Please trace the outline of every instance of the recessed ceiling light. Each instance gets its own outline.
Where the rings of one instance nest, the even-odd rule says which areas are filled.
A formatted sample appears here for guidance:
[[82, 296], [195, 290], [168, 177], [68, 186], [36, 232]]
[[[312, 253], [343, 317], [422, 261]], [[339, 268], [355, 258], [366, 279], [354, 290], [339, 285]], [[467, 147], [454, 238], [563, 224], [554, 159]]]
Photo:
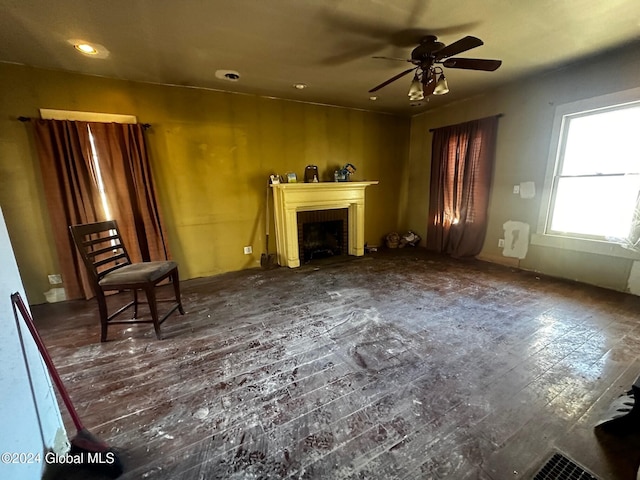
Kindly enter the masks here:
[[372, 101], [375, 101], [379, 98], [376, 96], [371, 96], [368, 98]]
[[92, 45], [82, 43], [84, 44], [78, 44], [74, 45], [74, 49], [75, 48], [82, 53], [89, 55], [95, 55], [99, 52]]
[[307, 88], [307, 85], [303, 83], [295, 83], [297, 84], [293, 84], [293, 87], [300, 90]]
[[72, 45], [76, 50], [84, 55], [94, 58], [105, 58], [109, 55], [109, 51], [103, 46], [99, 44], [88, 42], [84, 40], [80, 39], [69, 39], [68, 43]]

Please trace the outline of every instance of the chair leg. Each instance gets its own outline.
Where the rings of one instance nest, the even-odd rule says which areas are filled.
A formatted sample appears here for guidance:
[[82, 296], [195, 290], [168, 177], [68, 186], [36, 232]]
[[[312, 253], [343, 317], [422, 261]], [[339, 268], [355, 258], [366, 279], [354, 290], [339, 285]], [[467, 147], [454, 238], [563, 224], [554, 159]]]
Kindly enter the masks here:
[[162, 336], [159, 323], [157, 305], [155, 290], [155, 285], [145, 287], [145, 291], [148, 303], [149, 308], [153, 323], [155, 332], [158, 340], [162, 340]]
[[185, 313], [182, 305], [180, 292], [179, 277], [178, 269], [176, 268], [174, 273], [171, 276], [171, 281], [173, 285], [175, 296], [176, 301], [179, 305], [178, 309], [180, 314], [184, 315]]
[[134, 309], [133, 318], [136, 319], [138, 318], [138, 291], [137, 289], [133, 289], [134, 303]]
[[108, 317], [108, 312], [105, 297], [103, 291], [96, 292], [96, 298], [98, 303], [99, 313], [101, 325], [101, 342], [107, 342]]

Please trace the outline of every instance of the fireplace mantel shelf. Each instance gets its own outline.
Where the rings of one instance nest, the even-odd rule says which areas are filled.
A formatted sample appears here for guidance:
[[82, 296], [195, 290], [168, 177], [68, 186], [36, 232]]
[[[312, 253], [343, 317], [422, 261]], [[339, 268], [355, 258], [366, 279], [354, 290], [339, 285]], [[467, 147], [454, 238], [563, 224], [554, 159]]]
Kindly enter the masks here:
[[276, 239], [278, 263], [282, 266], [293, 268], [300, 266], [297, 226], [297, 212], [330, 209], [348, 208], [348, 255], [364, 256], [364, 191], [367, 186], [378, 184], [378, 181], [349, 182], [288, 183], [273, 184]]

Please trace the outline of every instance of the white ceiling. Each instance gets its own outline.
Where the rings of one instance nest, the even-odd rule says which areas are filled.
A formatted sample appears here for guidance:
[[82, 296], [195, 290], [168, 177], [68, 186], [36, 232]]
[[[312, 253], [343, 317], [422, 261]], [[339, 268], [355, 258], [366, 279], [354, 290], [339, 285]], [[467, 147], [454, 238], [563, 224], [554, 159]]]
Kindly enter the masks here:
[[[52, 0], [0, 0], [0, 61], [138, 81], [208, 88], [403, 114], [415, 114], [433, 106], [460, 99], [513, 80], [587, 58], [637, 41], [640, 36], [640, 0]], [[468, 34], [481, 38], [485, 44], [458, 57], [500, 59], [504, 62], [496, 72], [485, 72], [445, 69], [451, 92], [417, 107], [410, 107], [407, 93], [411, 80], [410, 74], [377, 92], [378, 101], [370, 101], [368, 90], [412, 65], [394, 60], [374, 59], [372, 55], [407, 58], [423, 34], [435, 34], [447, 45]], [[106, 58], [90, 58], [77, 53], [67, 40], [81, 39], [103, 45], [110, 52]], [[219, 69], [239, 71], [241, 78], [236, 82], [218, 79], [214, 73]], [[296, 90], [291, 84], [299, 82], [309, 85], [305, 90]]]

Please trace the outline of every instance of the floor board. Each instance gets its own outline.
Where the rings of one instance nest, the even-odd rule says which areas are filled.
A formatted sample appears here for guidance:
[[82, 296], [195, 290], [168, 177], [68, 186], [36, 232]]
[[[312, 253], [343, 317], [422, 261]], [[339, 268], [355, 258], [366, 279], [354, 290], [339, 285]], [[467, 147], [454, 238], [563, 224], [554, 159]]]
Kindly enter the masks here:
[[[33, 306], [35, 320], [86, 425], [95, 434], [117, 448], [125, 464], [125, 479], [327, 478], [336, 479], [473, 479], [492, 480], [527, 478], [555, 451], [562, 451], [604, 480], [633, 479], [640, 460], [639, 438], [635, 431], [622, 435], [594, 431], [593, 427], [616, 397], [627, 391], [640, 373], [638, 311], [638, 297], [472, 260], [456, 260], [432, 255], [420, 249], [405, 249], [352, 258], [314, 262], [297, 269], [248, 270], [181, 282], [186, 315], [172, 315], [163, 325], [164, 340], [158, 341], [149, 325], [109, 327], [109, 342], [100, 344], [96, 305], [92, 300]], [[101, 478], [96, 474], [52, 469], [51, 478]], [[114, 304], [122, 300], [122, 294], [108, 298]]]

